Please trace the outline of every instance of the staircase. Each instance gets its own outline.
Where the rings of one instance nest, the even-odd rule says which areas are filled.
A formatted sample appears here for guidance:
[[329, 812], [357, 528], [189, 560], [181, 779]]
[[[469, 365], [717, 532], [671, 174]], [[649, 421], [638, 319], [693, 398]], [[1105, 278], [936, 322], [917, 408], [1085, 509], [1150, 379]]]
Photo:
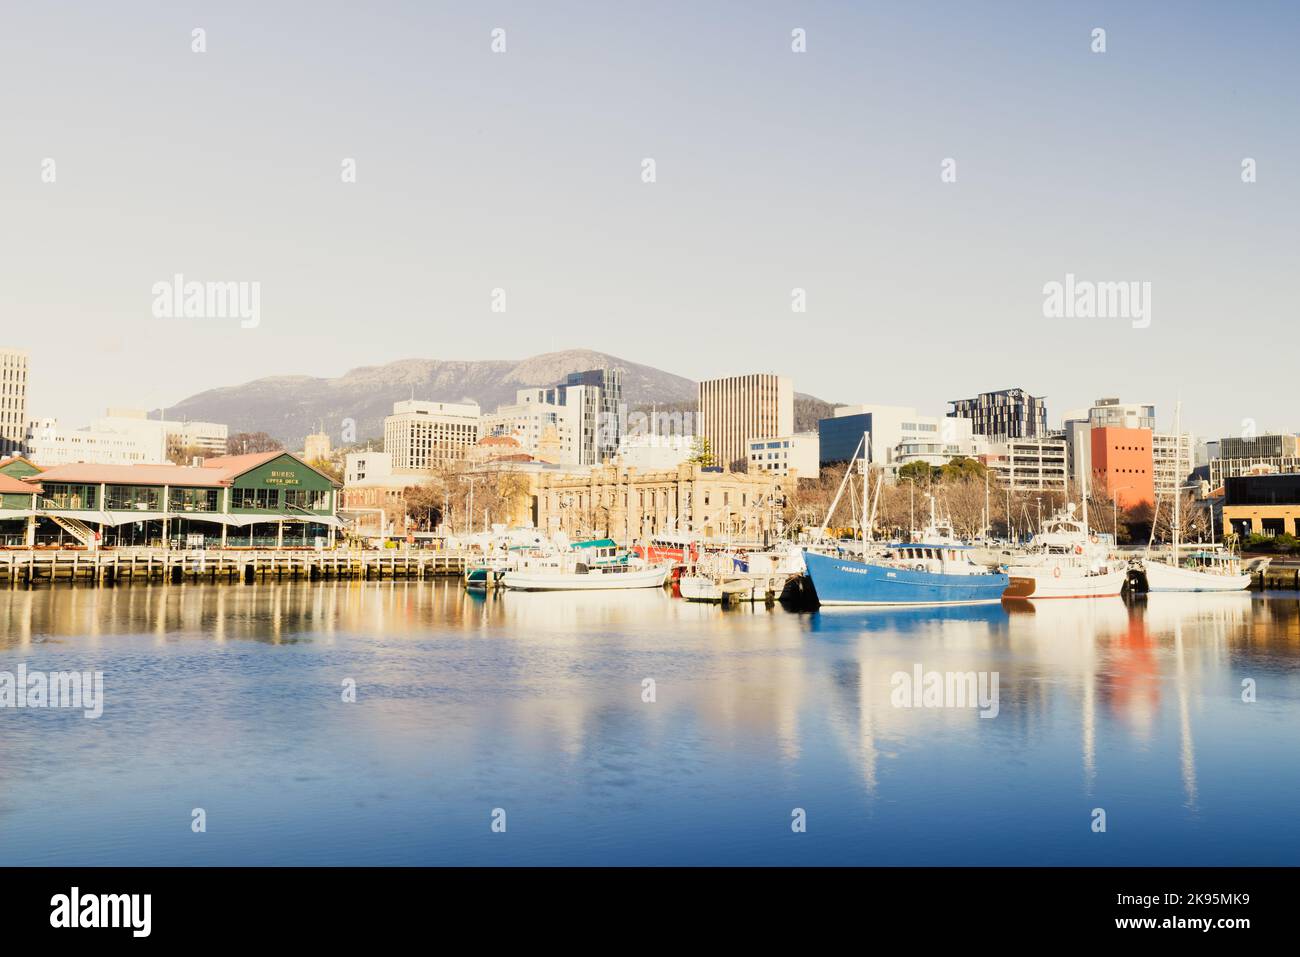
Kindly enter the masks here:
[[[90, 526], [78, 519], [43, 513], [42, 517], [46, 517], [55, 522], [58, 526], [85, 546], [93, 548], [96, 532]], [[57, 507], [54, 502], [45, 499], [44, 508], [49, 509]]]

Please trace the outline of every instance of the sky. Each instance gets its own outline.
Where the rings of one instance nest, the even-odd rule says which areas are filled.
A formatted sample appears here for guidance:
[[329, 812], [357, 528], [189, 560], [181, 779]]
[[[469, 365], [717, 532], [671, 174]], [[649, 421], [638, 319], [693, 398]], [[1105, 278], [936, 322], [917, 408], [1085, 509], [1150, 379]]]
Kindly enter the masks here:
[[[569, 347], [595, 349], [696, 379], [757, 371], [787, 373], [798, 390], [837, 402], [909, 405], [940, 415], [950, 399], [1016, 386], [1046, 397], [1051, 421], [1102, 396], [1154, 403], [1165, 426], [1180, 398], [1184, 427], [1206, 436], [1300, 428], [1294, 382], [1300, 151], [1300, 4], [1003, 2], [375, 3], [147, 2], [7, 5], [0, 16], [0, 343], [31, 351], [29, 414], [80, 427], [109, 406], [165, 407], [201, 390], [283, 373], [328, 376], [401, 358], [520, 358]], [[155, 283], [185, 281], [259, 283], [259, 320], [155, 316]], [[1045, 286], [1069, 275], [1086, 282], [1150, 283], [1146, 317], [1045, 316]], [[793, 289], [804, 289], [806, 312], [793, 311]], [[793, 30], [804, 30], [806, 52], [793, 52]], [[1242, 182], [1245, 159], [1255, 161], [1255, 182]]]

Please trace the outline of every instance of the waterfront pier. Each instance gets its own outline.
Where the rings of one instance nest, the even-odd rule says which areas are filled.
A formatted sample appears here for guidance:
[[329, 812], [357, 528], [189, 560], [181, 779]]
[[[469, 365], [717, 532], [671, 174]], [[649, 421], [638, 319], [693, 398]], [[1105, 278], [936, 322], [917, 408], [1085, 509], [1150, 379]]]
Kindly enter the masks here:
[[425, 579], [463, 574], [469, 553], [434, 550], [379, 549], [371, 550], [171, 550], [154, 548], [90, 551], [74, 550], [24, 550], [0, 551], [0, 583], [12, 587], [24, 584], [63, 582], [106, 584], [142, 582], [253, 582], [287, 580], [342, 580]]

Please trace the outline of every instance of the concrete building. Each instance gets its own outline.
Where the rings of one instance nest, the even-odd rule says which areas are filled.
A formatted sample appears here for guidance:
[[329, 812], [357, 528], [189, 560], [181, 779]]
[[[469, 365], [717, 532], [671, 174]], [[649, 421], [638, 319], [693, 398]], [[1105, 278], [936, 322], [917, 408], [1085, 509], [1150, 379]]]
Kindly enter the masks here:
[[1224, 535], [1234, 534], [1242, 538], [1251, 534], [1273, 536], [1283, 534], [1300, 536], [1300, 474], [1293, 472], [1273, 474], [1232, 476], [1226, 479], [1224, 503], [1222, 509], [1222, 529]]
[[[601, 368], [568, 374], [564, 384], [566, 388], [583, 387], [588, 390], [598, 390], [593, 394], [596, 416], [591, 446], [591, 460], [593, 465], [605, 462], [618, 454], [625, 429], [621, 369]], [[584, 402], [592, 400], [584, 396]]]
[[1191, 433], [1175, 434], [1154, 432], [1152, 436], [1152, 448], [1155, 492], [1163, 503], [1171, 502], [1171, 496], [1186, 489], [1194, 469], [1195, 439]]
[[1096, 494], [1112, 498], [1121, 509], [1144, 503], [1150, 505], [1155, 502], [1155, 481], [1151, 430], [1144, 428], [1127, 428], [1109, 426], [1090, 429], [1091, 488]]
[[0, 457], [11, 454], [20, 453], [24, 450], [28, 423], [27, 412], [28, 371], [29, 359], [27, 351], [11, 348], [0, 348]]
[[1131, 429], [1145, 429], [1155, 433], [1155, 406], [1148, 403], [1122, 403], [1117, 397], [1098, 398], [1090, 408], [1070, 410], [1064, 415], [1063, 430], [1066, 441], [1069, 477], [1074, 489], [1082, 489], [1086, 480], [1090, 485], [1092, 481], [1091, 451], [1092, 447], [1091, 431], [1095, 428], [1113, 427]]
[[1292, 434], [1266, 434], [1252, 437], [1225, 437], [1217, 440], [1218, 456], [1209, 461], [1211, 488], [1222, 488], [1228, 478], [1255, 474], [1300, 472], [1300, 438]]
[[991, 442], [983, 460], [1001, 487], [1019, 491], [1041, 491], [1066, 492], [1069, 484], [1067, 443], [1064, 434], [1052, 436]]
[[953, 407], [949, 417], [970, 420], [972, 435], [1015, 439], [1039, 437], [1047, 435], [1047, 421], [1045, 399], [1031, 395], [1023, 389], [1016, 388], [978, 394], [972, 399], [949, 400]]
[[742, 469], [748, 461], [748, 443], [753, 436], [782, 436], [794, 432], [793, 382], [787, 377], [763, 373], [701, 381], [699, 385], [698, 418], [699, 433], [708, 443], [715, 462], [725, 468]]
[[320, 432], [309, 435], [304, 438], [303, 456], [306, 461], [310, 462], [328, 460], [331, 454], [332, 446], [330, 436], [326, 433]]
[[466, 449], [477, 443], [480, 436], [480, 410], [477, 403], [453, 403], [407, 400], [394, 403], [393, 413], [384, 419], [384, 451], [388, 453], [394, 470], [430, 470], [464, 458]]
[[798, 478], [816, 479], [819, 473], [820, 451], [819, 434], [816, 430], [781, 436], [755, 438], [750, 441], [748, 468], [749, 472], [765, 472], [783, 476], [794, 475]]
[[694, 438], [688, 435], [676, 434], [624, 434], [616, 461], [618, 465], [635, 468], [641, 471], [672, 469], [687, 461], [694, 452]]
[[883, 469], [887, 478], [892, 479], [902, 465], [915, 461], [923, 461], [933, 465], [941, 465], [958, 456], [973, 456], [983, 453], [985, 446], [972, 432], [972, 420], [949, 416], [922, 416], [915, 408], [878, 405], [855, 405], [838, 407], [833, 416], [818, 421], [819, 464], [824, 467], [849, 461], [865, 432], [871, 435], [869, 461]]
[[483, 416], [481, 433], [485, 436], [505, 436], [515, 439], [523, 451], [541, 461], [566, 465], [599, 465], [600, 450], [597, 440], [597, 424], [600, 413], [601, 391], [594, 386], [572, 385], [517, 390], [515, 402]]
[[780, 531], [784, 500], [779, 477], [768, 473], [738, 473], [683, 463], [676, 469], [641, 472], [632, 467], [602, 466], [578, 475], [541, 472], [534, 475], [535, 526], [550, 533], [563, 530], [571, 539], [587, 536], [609, 536], [621, 542], [647, 539], [661, 533], [681, 532], [709, 540], [761, 542], [765, 535]]
[[126, 431], [89, 428], [76, 430], [64, 430], [56, 419], [48, 418], [32, 421], [28, 427], [26, 445], [31, 459], [47, 467], [75, 463], [89, 463], [107, 465], [125, 465], [162, 464], [167, 462], [165, 432], [159, 427]]

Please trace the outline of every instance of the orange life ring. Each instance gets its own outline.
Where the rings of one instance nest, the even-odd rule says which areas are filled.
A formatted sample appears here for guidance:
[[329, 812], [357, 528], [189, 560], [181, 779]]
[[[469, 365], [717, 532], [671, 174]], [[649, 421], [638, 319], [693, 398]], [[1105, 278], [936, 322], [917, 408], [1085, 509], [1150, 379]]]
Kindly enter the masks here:
[[1075, 554], [1083, 554], [1083, 546], [1077, 543], [1074, 549]]
[[1055, 578], [1061, 578], [1061, 568], [1057, 565], [1053, 570], [1053, 574]]
[[1099, 543], [1099, 537], [1094, 534], [1089, 539], [1092, 544], [1096, 544]]

